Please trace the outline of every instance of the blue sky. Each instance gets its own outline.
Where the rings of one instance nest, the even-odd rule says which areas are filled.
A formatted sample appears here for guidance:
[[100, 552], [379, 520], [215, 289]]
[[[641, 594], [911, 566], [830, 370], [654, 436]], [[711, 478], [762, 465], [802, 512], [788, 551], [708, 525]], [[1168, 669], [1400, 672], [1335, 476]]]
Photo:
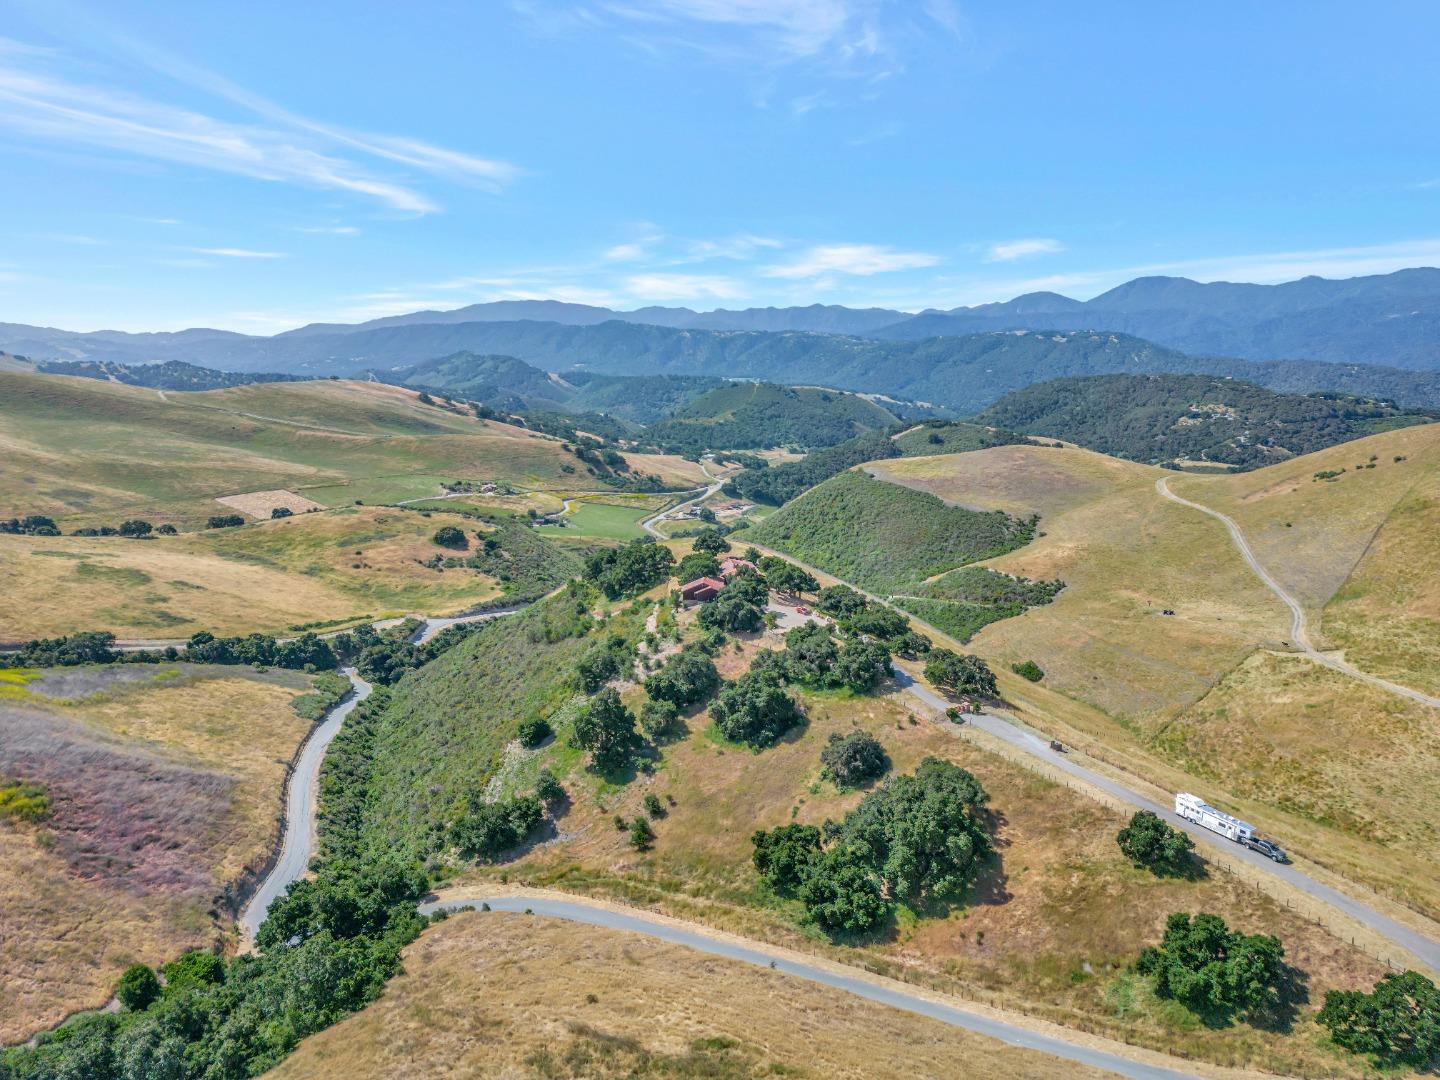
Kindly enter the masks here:
[[0, 0], [0, 319], [81, 329], [176, 329], [197, 324], [264, 334], [317, 320], [350, 320], [493, 299], [548, 297], [625, 307], [656, 303], [706, 308], [819, 302], [916, 308], [979, 303], [1046, 287], [1084, 298], [1141, 273], [1271, 282], [1315, 273], [1336, 277], [1440, 263], [1440, 146], [1435, 137], [1440, 6], [1426, 2], [1169, 4], [844, 0], [481, 0], [425, 3]]

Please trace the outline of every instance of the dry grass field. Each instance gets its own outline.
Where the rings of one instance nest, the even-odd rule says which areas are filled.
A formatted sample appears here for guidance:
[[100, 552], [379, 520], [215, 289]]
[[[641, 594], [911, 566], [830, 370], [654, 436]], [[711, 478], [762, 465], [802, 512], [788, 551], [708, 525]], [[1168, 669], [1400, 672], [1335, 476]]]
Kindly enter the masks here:
[[1440, 894], [1440, 822], [1433, 811], [1440, 802], [1440, 755], [1434, 711], [1294, 655], [1259, 650], [1250, 656], [1206, 697], [1145, 733], [1153, 753], [1196, 779], [1200, 792], [1239, 801], [1287, 844], [1353, 876], [1361, 876], [1419, 905], [1433, 905]]
[[[760, 754], [716, 740], [703, 713], [690, 719], [688, 736], [666, 747], [653, 777], [614, 789], [578, 768], [568, 778], [575, 802], [560, 824], [560, 836], [504, 868], [509, 881], [581, 891], [654, 908], [742, 934], [820, 953], [963, 996], [968, 995], [1079, 1028], [1164, 1049], [1180, 1048], [1205, 1060], [1316, 1075], [1361, 1075], [1359, 1070], [1325, 1048], [1309, 1018], [1328, 987], [1366, 986], [1384, 969], [1373, 960], [1246, 884], [1217, 870], [1198, 880], [1158, 879], [1122, 859], [1113, 838], [1125, 817], [960, 738], [945, 725], [915, 720], [897, 699], [805, 694], [807, 727]], [[868, 729], [884, 743], [896, 771], [910, 771], [926, 755], [945, 757], [974, 772], [987, 789], [999, 854], [970, 896], [947, 912], [902, 913], [893, 931], [855, 949], [834, 947], [798, 923], [799, 908], [768, 897], [750, 865], [752, 831], [792, 821], [816, 824], [841, 817], [864, 793], [838, 791], [821, 777], [820, 751], [830, 733]], [[1308, 973], [1307, 999], [1291, 1026], [1275, 1033], [1240, 1025], [1214, 1031], [1147, 993], [1125, 970], [1142, 945], [1158, 939], [1167, 913], [1178, 910], [1220, 912], [1232, 925], [1279, 935], [1291, 962]], [[667, 806], [652, 853], [637, 855], [613, 825], [613, 816], [634, 817], [646, 793], [656, 793]], [[758, 646], [752, 642], [723, 654], [722, 672], [733, 678]]]
[[275, 1080], [307, 1080], [343, 1076], [359, 1080], [484, 1077], [490, 1080], [561, 1078], [592, 1080], [671, 1076], [734, 1080], [781, 1076], [853, 1080], [908, 1080], [913, 1077], [978, 1076], [1002, 1078], [1097, 1077], [1102, 1073], [1020, 1049], [783, 975], [631, 934], [535, 917], [491, 912], [461, 914], [428, 932], [406, 952], [405, 969], [371, 1008], [309, 1039], [270, 1075]]
[[[1432, 912], [1440, 912], [1440, 850], [1435, 846], [1433, 712], [1287, 654], [1288, 613], [1244, 566], [1219, 521], [1160, 500], [1152, 487], [1159, 471], [1074, 450], [1008, 447], [951, 457], [880, 462], [871, 471], [959, 502], [1042, 514], [1037, 541], [988, 565], [1025, 576], [1063, 579], [1068, 585], [1054, 603], [983, 629], [971, 645], [1000, 671], [1002, 690], [1024, 719], [1079, 745], [1098, 746], [1135, 774], [1168, 790], [1194, 789], [1251, 819], [1301, 851]], [[1435, 506], [1440, 462], [1440, 426], [1398, 430], [1242, 475], [1170, 476], [1173, 491], [1235, 517], [1264, 566], [1318, 614], [1311, 624], [1359, 666], [1422, 689], [1440, 686], [1440, 553]], [[1009, 664], [1033, 658], [1047, 674], [1038, 686], [1009, 675]], [[1315, 472], [1347, 469], [1333, 481], [1313, 479]]]
[[1328, 642], [1343, 649], [1347, 658], [1362, 669], [1440, 695], [1440, 466], [1433, 466], [1394, 506], [1347, 579], [1327, 605], [1320, 626]]
[[8, 641], [55, 635], [83, 629], [108, 629], [121, 638], [182, 638], [202, 629], [218, 633], [285, 632], [291, 625], [368, 616], [377, 618], [417, 611], [436, 615], [458, 610], [500, 594], [496, 581], [473, 570], [438, 571], [419, 564], [442, 550], [430, 540], [437, 528], [451, 523], [473, 533], [476, 523], [453, 514], [357, 507], [143, 541], [114, 537], [64, 537], [0, 536], [0, 569], [10, 586], [0, 595], [0, 624]]
[[305, 513], [325, 509], [323, 505], [284, 489], [259, 491], [220, 497], [215, 500], [219, 504], [239, 511], [256, 520], [270, 520], [275, 509], [285, 509], [293, 513]]
[[1033, 543], [983, 565], [1028, 578], [1065, 581], [1066, 588], [1052, 603], [984, 628], [971, 645], [1004, 665], [1032, 658], [1047, 673], [1046, 684], [1117, 717], [1130, 718], [1185, 705], [1201, 697], [1259, 643], [1282, 641], [1288, 631], [1288, 611], [1251, 573], [1215, 520], [1161, 499], [1153, 489], [1159, 470], [1076, 449], [1006, 446], [962, 454], [886, 461], [868, 467], [876, 476], [926, 490], [952, 502], [1021, 514], [1040, 513], [1039, 533]]
[[[1418, 485], [1431, 484], [1440, 465], [1440, 424], [1401, 429], [1345, 444], [1253, 472], [1227, 476], [1177, 477], [1170, 486], [1176, 493], [1222, 511], [1237, 521], [1256, 555], [1285, 588], [1317, 615], [1351, 574], [1392, 512]], [[1317, 473], [1344, 469], [1344, 473], [1328, 481], [1314, 478]], [[1432, 566], [1437, 553], [1431, 549]]]
[[[0, 371], [0, 515], [48, 514], [67, 527], [112, 524], [128, 516], [192, 527], [214, 512], [215, 497], [284, 488], [328, 506], [436, 496], [442, 479], [495, 480], [536, 488], [573, 488], [576, 479], [561, 470], [576, 463], [556, 439], [419, 402], [416, 393], [375, 383], [335, 381], [258, 384], [218, 391], [166, 392], [78, 378]], [[670, 456], [627, 455], [633, 468], [684, 487], [704, 482], [698, 465]]]
[[36, 823], [0, 822], [0, 940], [5, 948], [0, 969], [0, 1042], [14, 1042], [76, 1010], [104, 1004], [119, 973], [131, 962], [162, 963], [186, 949], [221, 941], [227, 928], [226, 889], [265, 857], [274, 841], [285, 765], [309, 727], [290, 706], [310, 681], [298, 673], [173, 664], [0, 673], [0, 775], [43, 786], [51, 801], [50, 815]]

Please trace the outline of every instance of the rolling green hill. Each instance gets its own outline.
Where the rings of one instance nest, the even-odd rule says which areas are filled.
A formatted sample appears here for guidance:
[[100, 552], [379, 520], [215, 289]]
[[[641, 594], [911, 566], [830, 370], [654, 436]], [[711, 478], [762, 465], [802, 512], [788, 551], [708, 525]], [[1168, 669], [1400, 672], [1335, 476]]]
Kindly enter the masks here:
[[593, 412], [639, 424], [648, 424], [679, 411], [706, 392], [726, 385], [726, 380], [707, 376], [666, 375], [646, 376], [612, 376], [583, 371], [568, 373], [562, 378], [511, 356], [460, 351], [446, 356], [384, 373], [386, 379], [482, 403], [493, 408], [517, 411], [555, 410], [576, 413]]
[[840, 443], [866, 431], [890, 427], [899, 421], [896, 414], [861, 396], [817, 388], [793, 387], [762, 383], [731, 383], [703, 394], [668, 419], [648, 427], [645, 437], [668, 449], [696, 451], [707, 449], [753, 449], [789, 445], [824, 447]]
[[1279, 393], [1242, 381], [1199, 375], [1156, 375], [1108, 375], [1054, 380], [1011, 393], [980, 414], [980, 421], [1036, 435], [1062, 439], [1110, 455], [1155, 464], [1190, 460], [1228, 464], [1243, 469], [1254, 468], [1385, 430], [1435, 420], [1440, 414], [1401, 409], [1385, 403], [1339, 395], [1300, 395]]
[[968, 563], [1001, 555], [1027, 543], [1033, 537], [1033, 523], [1002, 512], [984, 512], [948, 505], [936, 496], [879, 480], [862, 471], [851, 470], [835, 476], [791, 502], [746, 534], [758, 543], [775, 547], [819, 568], [876, 591], [899, 592], [915, 588], [926, 579]]

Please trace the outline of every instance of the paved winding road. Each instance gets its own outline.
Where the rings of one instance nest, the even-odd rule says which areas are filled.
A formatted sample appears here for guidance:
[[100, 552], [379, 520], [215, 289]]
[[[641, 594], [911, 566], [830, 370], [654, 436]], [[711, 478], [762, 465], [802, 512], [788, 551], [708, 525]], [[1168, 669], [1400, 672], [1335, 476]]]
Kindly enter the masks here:
[[844, 971], [842, 965], [820, 964], [794, 951], [757, 942], [749, 942], [637, 911], [618, 911], [613, 907], [540, 895], [476, 895], [422, 904], [421, 911], [428, 914], [438, 910], [478, 909], [485, 903], [494, 911], [521, 912], [640, 934], [716, 956], [771, 969], [999, 1040], [1010, 1046], [1043, 1052], [1059, 1058], [1141, 1080], [1183, 1080], [1196, 1074], [1134, 1060], [1121, 1053], [1043, 1033], [919, 993], [899, 981]]
[[352, 684], [352, 690], [312, 730], [302, 747], [287, 785], [285, 827], [280, 855], [240, 913], [240, 924], [246, 940], [252, 940], [272, 904], [290, 884], [306, 873], [315, 848], [319, 772], [326, 750], [355, 706], [370, 694], [372, 686], [360, 677], [353, 668], [343, 668]]
[[1295, 645], [1314, 662], [1427, 706], [1440, 709], [1440, 699], [1361, 671], [1342, 659], [1320, 652], [1309, 639], [1306, 613], [1298, 600], [1284, 589], [1257, 559], [1236, 522], [1228, 516], [1214, 509], [1175, 494], [1168, 486], [1168, 478], [1163, 477], [1156, 480], [1156, 489], [1166, 499], [1208, 515], [1222, 522], [1226, 527], [1236, 547], [1253, 572], [1291, 611], [1291, 637]]
[[666, 539], [666, 535], [657, 528], [658, 524], [671, 517], [681, 510], [697, 504], [714, 494], [723, 486], [724, 480], [713, 475], [703, 461], [699, 463], [702, 472], [714, 482], [693, 497], [642, 521], [641, 525], [644, 530], [656, 538]]
[[[1066, 754], [1051, 749], [1048, 740], [1017, 723], [986, 714], [965, 713], [965, 722], [1137, 809], [1150, 810], [1233, 861], [1245, 863], [1281, 879], [1299, 891], [1351, 917], [1409, 953], [1432, 970], [1440, 973], [1440, 943], [1389, 917], [1360, 900], [1313, 879], [1292, 864], [1278, 864], [1244, 846], [1229, 841], [1175, 814], [1172, 807], [1153, 801], [1105, 775], [1079, 764]], [[952, 705], [901, 669], [896, 668], [895, 679], [902, 689], [932, 709], [942, 711]]]
[[[1232, 843], [1174, 814], [1172, 806], [1159, 804], [1119, 782], [1073, 761], [1068, 755], [1050, 750], [1049, 741], [1020, 724], [988, 714], [966, 713], [967, 723], [1046, 763], [1138, 809], [1147, 809], [1233, 860], [1243, 862], [1283, 880], [1301, 892], [1353, 918], [1408, 953], [1435, 972], [1440, 972], [1440, 942], [1387, 916], [1358, 899], [1311, 878], [1292, 864], [1277, 864], [1255, 852]], [[897, 685], [929, 708], [943, 713], [952, 704], [897, 667], [895, 671]], [[802, 562], [788, 554], [761, 546], [761, 550], [783, 557], [822, 579], [841, 581], [836, 576]], [[900, 612], [942, 641], [947, 635], [910, 613]], [[881, 597], [849, 582], [843, 582], [875, 602], [894, 608], [887, 598]]]

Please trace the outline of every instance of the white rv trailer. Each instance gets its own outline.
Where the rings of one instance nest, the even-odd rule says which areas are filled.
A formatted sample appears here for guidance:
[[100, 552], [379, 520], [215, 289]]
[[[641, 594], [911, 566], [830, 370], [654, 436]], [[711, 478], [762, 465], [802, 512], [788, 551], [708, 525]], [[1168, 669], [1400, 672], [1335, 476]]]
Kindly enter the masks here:
[[1239, 843], [1248, 843], [1255, 835], [1255, 827], [1207, 804], [1197, 796], [1187, 793], [1178, 793], [1175, 799], [1175, 813], [1179, 816]]

